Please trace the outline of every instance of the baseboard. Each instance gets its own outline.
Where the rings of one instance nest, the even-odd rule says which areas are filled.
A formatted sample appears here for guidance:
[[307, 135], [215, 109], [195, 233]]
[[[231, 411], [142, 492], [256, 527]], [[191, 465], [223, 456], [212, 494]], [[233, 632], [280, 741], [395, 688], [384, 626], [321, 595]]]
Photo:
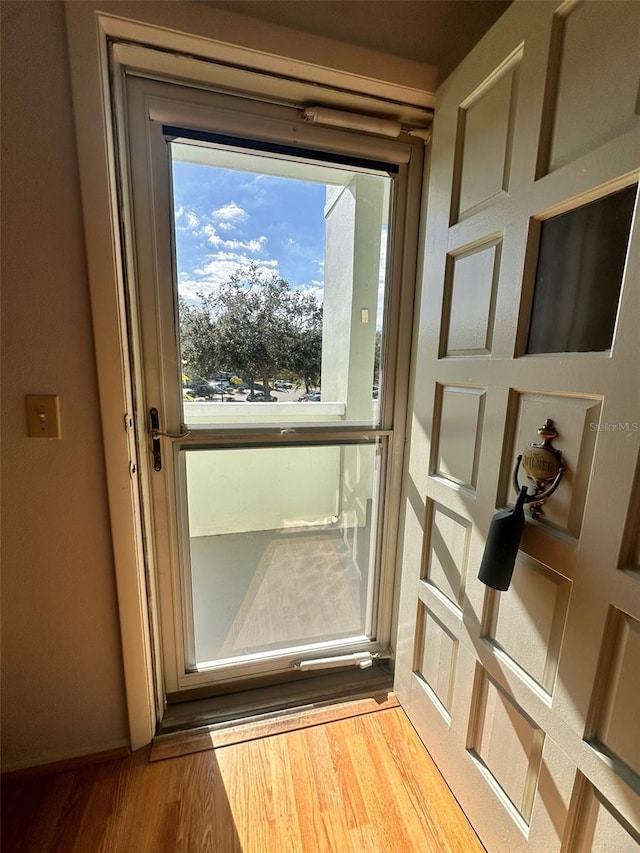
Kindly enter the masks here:
[[123, 759], [130, 755], [131, 751], [129, 747], [123, 746], [112, 749], [81, 756], [74, 757], [46, 764], [2, 772], [0, 779], [2, 783], [21, 781], [41, 776], [45, 776], [72, 771], [87, 766], [110, 761]]

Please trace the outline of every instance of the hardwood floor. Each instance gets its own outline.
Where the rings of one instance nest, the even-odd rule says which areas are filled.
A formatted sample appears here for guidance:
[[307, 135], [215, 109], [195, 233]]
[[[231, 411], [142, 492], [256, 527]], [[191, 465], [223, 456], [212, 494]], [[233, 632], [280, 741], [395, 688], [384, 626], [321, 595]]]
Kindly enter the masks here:
[[149, 762], [149, 748], [127, 758], [52, 776], [4, 784], [2, 795], [2, 853], [172, 853], [236, 853], [330, 853], [480, 853], [484, 850], [400, 708], [388, 709], [167, 760]]

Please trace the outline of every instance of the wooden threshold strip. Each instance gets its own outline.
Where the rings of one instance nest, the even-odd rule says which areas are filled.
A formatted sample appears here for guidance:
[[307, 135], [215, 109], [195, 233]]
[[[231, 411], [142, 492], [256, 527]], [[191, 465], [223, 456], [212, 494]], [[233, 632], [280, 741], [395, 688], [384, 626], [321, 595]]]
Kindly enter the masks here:
[[385, 691], [362, 698], [346, 701], [319, 703], [300, 709], [290, 709], [252, 720], [235, 720], [229, 723], [221, 723], [192, 730], [157, 736], [154, 740], [149, 761], [159, 761], [267, 737], [397, 707], [399, 703], [394, 693]]

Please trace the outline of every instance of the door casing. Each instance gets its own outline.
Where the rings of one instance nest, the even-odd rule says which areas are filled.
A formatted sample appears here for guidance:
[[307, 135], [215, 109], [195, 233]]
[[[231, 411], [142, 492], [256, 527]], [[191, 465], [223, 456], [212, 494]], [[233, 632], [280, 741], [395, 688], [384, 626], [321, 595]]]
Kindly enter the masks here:
[[[68, 34], [91, 293], [117, 588], [120, 612], [126, 694], [132, 747], [136, 748], [148, 742], [155, 730], [157, 716], [162, 714], [165, 698], [160, 680], [155, 677], [159, 648], [151, 624], [157, 605], [156, 591], [147, 577], [144, 552], [145, 524], [139, 463], [142, 449], [133, 428], [133, 378], [127, 352], [126, 276], [120, 230], [121, 180], [126, 188], [127, 176], [118, 174], [117, 164], [126, 129], [115, 121], [112, 106], [122, 105], [122, 79], [125, 67], [174, 80], [200, 80], [204, 86], [215, 88], [218, 83], [248, 86], [286, 98], [324, 94], [329, 106], [398, 117], [409, 125], [424, 128], [430, 125], [432, 95], [426, 90], [387, 80], [371, 78], [364, 67], [357, 74], [327, 70], [265, 52], [263, 62], [257, 50], [197, 37], [202, 23], [198, 9], [167, 10], [167, 19], [156, 27], [153, 12], [122, 18], [122, 4], [102, 3], [66, 4]], [[410, 328], [413, 309], [411, 293], [406, 293], [397, 308], [403, 329]], [[396, 262], [402, 265], [407, 282], [412, 282], [416, 264], [416, 250], [407, 250]], [[405, 246], [416, 245], [420, 224], [417, 217], [405, 223]], [[410, 347], [402, 349], [397, 365], [397, 375], [409, 375]], [[419, 178], [408, 186], [408, 204], [418, 206], [422, 187]], [[390, 485], [392, 495], [400, 492], [399, 480]]]

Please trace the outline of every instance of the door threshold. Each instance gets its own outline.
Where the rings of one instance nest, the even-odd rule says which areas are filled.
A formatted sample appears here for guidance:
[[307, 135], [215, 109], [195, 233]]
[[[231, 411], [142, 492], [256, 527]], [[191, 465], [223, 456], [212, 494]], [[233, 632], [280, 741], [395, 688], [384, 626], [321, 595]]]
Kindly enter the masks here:
[[302, 680], [261, 687], [223, 695], [168, 705], [158, 729], [157, 737], [165, 735], [213, 726], [226, 727], [259, 720], [281, 712], [301, 711], [323, 704], [379, 694], [391, 690], [393, 679], [388, 664], [380, 662], [367, 670], [352, 670], [306, 678]]
[[184, 731], [155, 736], [149, 759], [153, 762], [244, 743], [287, 733], [398, 707], [399, 703], [394, 693], [387, 690], [374, 692], [370, 691], [365, 696], [329, 700], [308, 705], [264, 714], [257, 717], [240, 719]]

